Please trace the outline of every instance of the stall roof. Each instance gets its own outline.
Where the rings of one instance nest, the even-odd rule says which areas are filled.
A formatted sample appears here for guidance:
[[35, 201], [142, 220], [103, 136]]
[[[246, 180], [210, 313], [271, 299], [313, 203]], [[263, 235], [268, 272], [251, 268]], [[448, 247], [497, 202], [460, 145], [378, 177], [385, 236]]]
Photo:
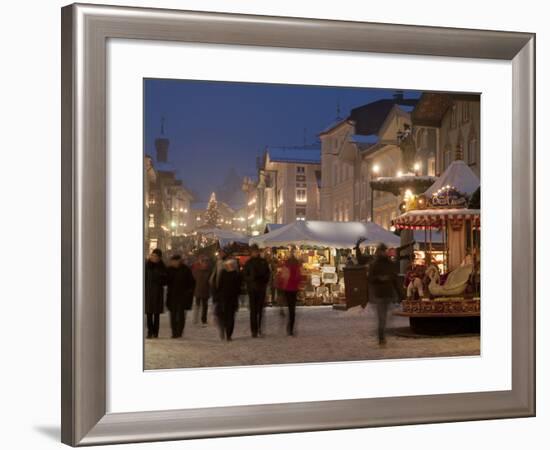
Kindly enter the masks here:
[[476, 191], [480, 184], [479, 178], [463, 160], [454, 160], [438, 179], [426, 190], [424, 195], [429, 197], [438, 190], [448, 185], [453, 186], [461, 193], [469, 195]]
[[234, 232], [230, 230], [226, 230], [218, 228], [206, 228], [202, 229], [198, 229], [197, 231], [207, 236], [210, 236], [218, 240], [220, 247], [225, 247], [225, 246], [235, 242], [236, 243], [248, 244], [248, 237], [242, 234]]
[[342, 222], [320, 221], [297, 221], [270, 232], [250, 239], [250, 244], [254, 243], [262, 247], [276, 247], [289, 245], [340, 248], [353, 248], [359, 237], [365, 237], [366, 241], [362, 244], [363, 246], [376, 245], [380, 243], [395, 247], [400, 245], [400, 237], [386, 230], [373, 222]]
[[265, 233], [271, 232], [279, 229], [287, 225], [285, 224], [271, 223], [267, 223], [265, 227], [264, 232]]

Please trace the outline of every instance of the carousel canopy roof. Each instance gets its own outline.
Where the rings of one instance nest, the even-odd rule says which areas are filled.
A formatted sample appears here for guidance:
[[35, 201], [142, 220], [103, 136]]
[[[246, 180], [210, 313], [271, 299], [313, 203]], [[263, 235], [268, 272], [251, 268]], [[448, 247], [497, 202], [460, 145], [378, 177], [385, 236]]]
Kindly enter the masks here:
[[366, 246], [384, 243], [389, 246], [399, 246], [401, 238], [372, 222], [342, 222], [320, 221], [296, 221], [271, 232], [250, 239], [250, 244], [256, 244], [261, 247], [277, 247], [290, 245], [320, 247], [343, 248], [353, 248], [358, 238], [363, 237], [367, 238], [362, 245]]
[[429, 198], [433, 193], [446, 186], [453, 186], [460, 192], [469, 196], [481, 185], [478, 177], [464, 161], [460, 160], [454, 160], [448, 167], [442, 175], [425, 191], [424, 195]]
[[436, 208], [432, 209], [414, 210], [404, 213], [393, 220], [393, 224], [398, 228], [409, 229], [440, 228], [447, 221], [454, 223], [460, 223], [465, 220], [473, 220], [475, 225], [479, 227], [480, 221], [480, 209], [453, 208]]

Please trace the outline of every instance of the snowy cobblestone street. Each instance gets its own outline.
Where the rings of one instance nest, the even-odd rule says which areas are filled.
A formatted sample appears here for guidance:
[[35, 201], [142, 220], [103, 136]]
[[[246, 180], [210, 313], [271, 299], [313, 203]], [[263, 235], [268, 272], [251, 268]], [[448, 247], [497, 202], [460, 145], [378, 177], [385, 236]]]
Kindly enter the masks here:
[[210, 307], [207, 328], [193, 323], [193, 311], [188, 312], [183, 339], [170, 339], [169, 314], [161, 314], [160, 335], [158, 339], [145, 340], [145, 369], [160, 369], [294, 363], [366, 360], [394, 358], [440, 357], [480, 355], [480, 336], [414, 337], [403, 337], [394, 331], [408, 327], [408, 319], [388, 314], [387, 346], [378, 347], [376, 332], [376, 312], [370, 305], [365, 311], [359, 307], [346, 311], [335, 310], [330, 307], [298, 307], [296, 337], [288, 337], [285, 332], [286, 318], [281, 316], [278, 307], [265, 308], [265, 319], [264, 334], [262, 338], [253, 339], [250, 335], [248, 308], [241, 308], [237, 314], [235, 330], [232, 342], [220, 341]]

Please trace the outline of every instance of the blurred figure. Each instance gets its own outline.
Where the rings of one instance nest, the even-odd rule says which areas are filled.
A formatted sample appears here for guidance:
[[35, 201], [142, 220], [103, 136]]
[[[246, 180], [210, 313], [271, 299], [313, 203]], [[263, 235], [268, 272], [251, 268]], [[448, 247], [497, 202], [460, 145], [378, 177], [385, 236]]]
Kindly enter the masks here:
[[148, 258], [145, 265], [145, 312], [147, 319], [147, 339], [157, 338], [159, 333], [159, 326], [160, 314], [164, 312], [164, 287], [167, 281], [167, 275], [166, 268], [162, 259], [162, 251], [159, 249], [154, 249]]
[[297, 297], [301, 281], [301, 262], [296, 258], [295, 249], [292, 249], [290, 256], [283, 266], [280, 279], [281, 286], [288, 308], [288, 313], [287, 334], [290, 336], [294, 336], [295, 317]]
[[257, 245], [254, 244], [250, 246], [251, 256], [249, 260], [245, 263], [243, 271], [243, 276], [246, 283], [249, 299], [250, 325], [252, 337], [257, 338], [262, 332], [262, 322], [265, 303], [266, 291], [270, 276], [270, 269], [266, 260], [261, 257], [259, 249]]
[[198, 261], [193, 264], [192, 272], [196, 283], [194, 293], [195, 299], [195, 303], [193, 321], [197, 325], [199, 321], [199, 313], [203, 327], [207, 325], [208, 306], [208, 302], [210, 295], [210, 285], [209, 281], [212, 272], [212, 268], [209, 260], [207, 256], [202, 253], [199, 257]]
[[386, 245], [382, 243], [378, 247], [376, 251], [374, 260], [369, 269], [369, 289], [373, 293], [369, 296], [371, 301], [376, 304], [378, 320], [378, 335], [379, 345], [386, 345], [386, 340], [385, 333], [388, 305], [399, 298], [401, 290], [399, 283], [395, 266], [389, 258], [387, 254], [387, 249]]
[[220, 337], [228, 341], [232, 341], [232, 335], [234, 330], [235, 316], [239, 305], [238, 301], [241, 288], [242, 280], [237, 261], [231, 258], [224, 261], [223, 265], [223, 269], [220, 274], [219, 281], [219, 292], [218, 301], [216, 305], [216, 314], [218, 318], [218, 324], [220, 328]]
[[170, 321], [172, 332], [172, 338], [180, 338], [183, 334], [187, 310], [191, 309], [193, 301], [193, 293], [195, 286], [195, 282], [191, 270], [183, 261], [179, 254], [175, 254], [170, 259], [168, 270], [167, 308], [170, 312]]

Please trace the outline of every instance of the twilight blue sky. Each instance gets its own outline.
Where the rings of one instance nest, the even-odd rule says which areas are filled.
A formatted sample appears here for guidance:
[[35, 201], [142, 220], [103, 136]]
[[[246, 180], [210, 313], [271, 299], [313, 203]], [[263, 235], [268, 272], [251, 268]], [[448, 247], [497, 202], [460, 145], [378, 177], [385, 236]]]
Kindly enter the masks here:
[[[199, 200], [205, 200], [222, 182], [232, 168], [240, 175], [254, 175], [257, 156], [262, 154], [265, 146], [294, 146], [304, 144], [304, 137], [308, 144], [315, 143], [319, 132], [335, 120], [339, 102], [342, 117], [346, 117], [352, 108], [383, 98], [391, 98], [395, 91], [391, 90], [271, 84], [152, 79], [145, 79], [144, 84], [144, 102], [145, 152], [155, 158], [154, 140], [160, 135], [161, 116], [165, 116], [165, 136], [170, 139], [169, 161], [185, 184], [199, 195]], [[420, 93], [405, 91], [405, 97], [418, 97]]]

